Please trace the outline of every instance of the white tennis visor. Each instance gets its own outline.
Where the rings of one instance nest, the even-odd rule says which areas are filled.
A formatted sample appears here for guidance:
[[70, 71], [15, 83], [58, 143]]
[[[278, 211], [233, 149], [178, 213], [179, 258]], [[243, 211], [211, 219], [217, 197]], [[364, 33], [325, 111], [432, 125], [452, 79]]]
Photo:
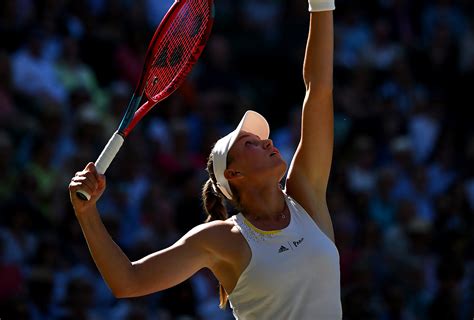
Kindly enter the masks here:
[[224, 195], [230, 200], [232, 199], [232, 194], [228, 180], [225, 178], [224, 173], [227, 168], [227, 156], [229, 151], [237, 139], [241, 131], [249, 132], [256, 135], [261, 139], [268, 139], [270, 132], [269, 124], [263, 116], [255, 111], [249, 110], [244, 115], [236, 129], [224, 137], [217, 141], [211, 153], [213, 156], [213, 169], [217, 182], [217, 186]]

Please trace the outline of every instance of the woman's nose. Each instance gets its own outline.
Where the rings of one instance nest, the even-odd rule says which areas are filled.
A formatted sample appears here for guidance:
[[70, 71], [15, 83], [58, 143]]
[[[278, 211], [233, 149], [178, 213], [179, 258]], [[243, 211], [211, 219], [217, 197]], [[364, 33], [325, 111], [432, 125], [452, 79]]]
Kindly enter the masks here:
[[264, 140], [264, 148], [267, 149], [271, 148], [273, 147], [273, 143], [271, 139], [268, 139]]

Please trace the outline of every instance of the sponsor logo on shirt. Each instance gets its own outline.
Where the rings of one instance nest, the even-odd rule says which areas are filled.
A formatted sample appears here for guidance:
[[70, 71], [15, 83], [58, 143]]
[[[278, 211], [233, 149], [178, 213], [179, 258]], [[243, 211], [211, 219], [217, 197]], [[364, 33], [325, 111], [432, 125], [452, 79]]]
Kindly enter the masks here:
[[293, 241], [293, 246], [294, 244], [295, 248], [299, 246], [297, 245], [299, 245], [303, 242], [304, 238], [302, 238], [296, 241]]
[[301, 239], [294, 241], [290, 242], [286, 242], [288, 243], [288, 246], [281, 245], [278, 251], [278, 253], [282, 253], [291, 250], [289, 249], [293, 250], [294, 248], [296, 249], [304, 240], [304, 238], [301, 238]]

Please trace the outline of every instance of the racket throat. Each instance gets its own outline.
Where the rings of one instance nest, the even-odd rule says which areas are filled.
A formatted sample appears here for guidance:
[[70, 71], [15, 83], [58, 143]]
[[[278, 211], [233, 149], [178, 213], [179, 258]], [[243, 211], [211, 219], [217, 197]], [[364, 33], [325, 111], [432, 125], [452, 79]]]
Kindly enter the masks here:
[[118, 129], [118, 133], [122, 135], [124, 137], [126, 137], [130, 131], [129, 126], [132, 121], [136, 111], [138, 109], [142, 99], [143, 93], [142, 94], [138, 96], [134, 93], [129, 103], [125, 114], [124, 117], [121, 122]]

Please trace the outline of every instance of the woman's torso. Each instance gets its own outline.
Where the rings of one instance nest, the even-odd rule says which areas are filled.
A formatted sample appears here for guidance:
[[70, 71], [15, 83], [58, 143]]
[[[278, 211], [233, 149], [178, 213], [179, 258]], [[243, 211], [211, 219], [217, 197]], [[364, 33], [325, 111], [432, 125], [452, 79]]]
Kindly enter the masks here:
[[342, 312], [340, 304], [339, 255], [333, 242], [321, 231], [313, 220], [297, 202], [285, 195], [290, 214], [290, 224], [281, 230], [265, 232], [255, 227], [240, 214], [230, 218], [227, 222], [233, 224], [231, 240], [227, 242], [227, 255], [222, 263], [216, 265], [213, 269], [216, 276], [230, 294], [229, 296], [235, 315], [242, 319], [300, 319], [317, 317], [323, 319], [342, 319]]

